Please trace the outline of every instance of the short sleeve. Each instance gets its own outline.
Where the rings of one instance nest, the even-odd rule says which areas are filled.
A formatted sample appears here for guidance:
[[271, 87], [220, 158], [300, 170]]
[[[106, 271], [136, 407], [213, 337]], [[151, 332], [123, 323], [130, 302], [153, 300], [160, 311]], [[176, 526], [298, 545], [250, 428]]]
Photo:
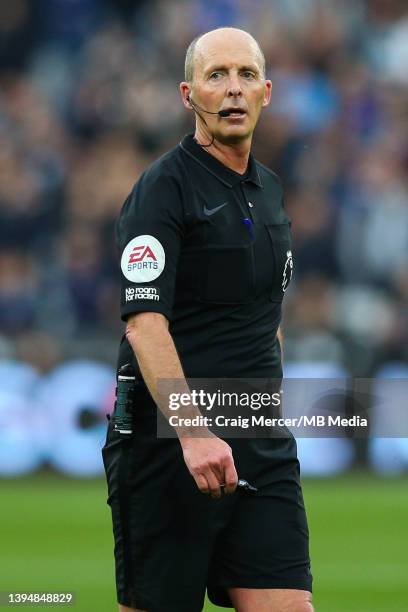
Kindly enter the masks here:
[[129, 314], [146, 311], [162, 313], [167, 319], [171, 320], [174, 297], [174, 291], [182, 238], [184, 233], [182, 196], [180, 187], [175, 177], [157, 171], [153, 173], [148, 171], [139, 180], [125, 202], [116, 225], [116, 239], [120, 254], [121, 294], [121, 318], [125, 321]]

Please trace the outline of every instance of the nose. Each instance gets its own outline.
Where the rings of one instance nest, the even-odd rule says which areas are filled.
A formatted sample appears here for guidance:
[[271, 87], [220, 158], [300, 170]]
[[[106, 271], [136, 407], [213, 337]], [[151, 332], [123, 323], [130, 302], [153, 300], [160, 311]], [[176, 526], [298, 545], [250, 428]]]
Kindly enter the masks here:
[[233, 74], [229, 76], [228, 84], [228, 88], [227, 95], [230, 97], [234, 97], [241, 96], [242, 92], [240, 83], [238, 75]]

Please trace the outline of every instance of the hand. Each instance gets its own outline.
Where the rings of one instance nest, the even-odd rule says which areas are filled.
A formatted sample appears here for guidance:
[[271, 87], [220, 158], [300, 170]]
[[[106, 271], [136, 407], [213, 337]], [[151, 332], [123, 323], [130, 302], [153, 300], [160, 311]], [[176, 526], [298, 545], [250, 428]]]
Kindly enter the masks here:
[[235, 467], [231, 448], [226, 442], [212, 434], [208, 433], [206, 438], [190, 437], [181, 437], [180, 442], [182, 447], [185, 462], [190, 473], [193, 477], [199, 489], [204, 493], [210, 493], [212, 498], [217, 498], [221, 497], [221, 489], [220, 485], [224, 485], [223, 489], [226, 494], [233, 493], [237, 487], [238, 477]]

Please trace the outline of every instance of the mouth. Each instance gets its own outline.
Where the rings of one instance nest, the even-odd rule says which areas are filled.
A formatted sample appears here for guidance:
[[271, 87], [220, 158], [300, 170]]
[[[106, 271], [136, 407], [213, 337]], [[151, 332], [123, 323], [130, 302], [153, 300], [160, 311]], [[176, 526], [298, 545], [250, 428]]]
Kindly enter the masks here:
[[248, 113], [243, 108], [237, 107], [228, 107], [222, 110], [228, 111], [229, 114], [228, 117], [233, 118], [239, 118], [243, 117]]

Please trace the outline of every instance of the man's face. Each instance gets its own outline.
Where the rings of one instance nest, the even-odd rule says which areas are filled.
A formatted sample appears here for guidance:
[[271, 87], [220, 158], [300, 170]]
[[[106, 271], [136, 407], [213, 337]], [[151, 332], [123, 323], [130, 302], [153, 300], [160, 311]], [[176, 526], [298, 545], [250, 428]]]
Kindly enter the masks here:
[[262, 59], [252, 38], [244, 32], [233, 30], [214, 31], [202, 38], [197, 45], [195, 56], [194, 79], [190, 93], [193, 102], [208, 111], [233, 110], [232, 114], [224, 118], [199, 111], [207, 123], [211, 132], [219, 142], [226, 144], [239, 143], [251, 137], [259, 117], [262, 107], [269, 103], [271, 92], [271, 81], [265, 80], [262, 70]]

